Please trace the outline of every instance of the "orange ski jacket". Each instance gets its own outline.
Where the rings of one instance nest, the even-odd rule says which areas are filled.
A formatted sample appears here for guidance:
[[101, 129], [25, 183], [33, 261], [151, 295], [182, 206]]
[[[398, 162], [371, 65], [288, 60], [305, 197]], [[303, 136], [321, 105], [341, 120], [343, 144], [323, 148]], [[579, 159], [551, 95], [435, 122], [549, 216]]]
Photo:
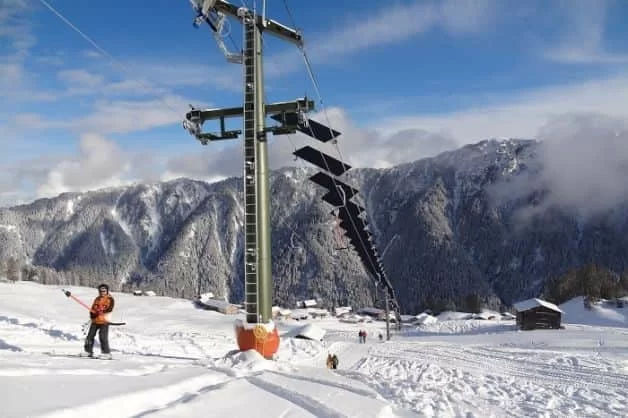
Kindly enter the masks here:
[[114, 298], [108, 294], [103, 296], [99, 296], [94, 299], [92, 306], [90, 310], [90, 317], [93, 323], [101, 325], [108, 323], [105, 314], [112, 312], [114, 305]]

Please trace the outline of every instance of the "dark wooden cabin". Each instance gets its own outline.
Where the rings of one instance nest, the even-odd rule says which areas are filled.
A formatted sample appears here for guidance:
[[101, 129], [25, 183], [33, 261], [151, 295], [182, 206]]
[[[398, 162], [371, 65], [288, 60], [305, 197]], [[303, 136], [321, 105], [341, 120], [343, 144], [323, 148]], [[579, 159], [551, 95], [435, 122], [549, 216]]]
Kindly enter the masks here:
[[516, 312], [516, 323], [520, 330], [546, 329], [560, 329], [563, 312], [556, 305], [536, 298], [527, 300], [523, 301], [514, 304]]

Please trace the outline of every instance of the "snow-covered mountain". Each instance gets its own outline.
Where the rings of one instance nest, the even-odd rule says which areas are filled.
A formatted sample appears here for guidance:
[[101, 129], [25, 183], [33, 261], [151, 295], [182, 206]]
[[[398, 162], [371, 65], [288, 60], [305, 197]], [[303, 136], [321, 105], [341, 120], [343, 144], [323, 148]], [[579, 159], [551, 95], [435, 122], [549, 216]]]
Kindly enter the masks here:
[[[462, 308], [467, 297], [472, 294], [507, 303], [538, 295], [547, 280], [571, 268], [593, 261], [619, 272], [625, 270], [628, 245], [625, 201], [603, 212], [584, 218], [551, 201], [538, 142], [526, 140], [492, 140], [470, 145], [437, 156], [387, 169], [352, 169], [345, 180], [360, 189], [378, 247], [404, 312], [416, 312], [428, 301]], [[166, 295], [186, 297], [209, 291], [234, 301], [242, 301], [242, 178], [233, 178], [212, 184], [186, 179], [79, 193], [70, 193], [24, 205], [0, 210], [0, 259], [5, 265], [12, 256], [22, 265], [40, 266], [22, 272], [46, 282], [66, 281], [87, 285], [106, 280], [119, 288], [147, 287]], [[273, 244], [272, 254], [276, 302], [288, 305], [302, 298], [319, 298], [331, 304], [369, 305], [378, 302], [378, 294], [353, 251], [336, 251], [329, 205], [320, 200], [324, 191], [307, 179], [316, 169], [284, 168], [271, 173]]]

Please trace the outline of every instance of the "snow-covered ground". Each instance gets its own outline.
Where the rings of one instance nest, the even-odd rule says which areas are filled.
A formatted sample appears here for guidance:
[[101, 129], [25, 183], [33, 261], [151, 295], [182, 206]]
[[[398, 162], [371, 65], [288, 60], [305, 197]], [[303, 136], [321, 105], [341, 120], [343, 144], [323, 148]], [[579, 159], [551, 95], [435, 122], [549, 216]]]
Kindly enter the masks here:
[[[343, 323], [332, 318], [307, 321], [327, 330], [324, 343], [283, 337], [277, 361], [266, 361], [252, 352], [236, 353], [233, 329], [235, 317], [198, 309], [189, 301], [160, 297], [140, 297], [116, 293], [115, 321], [127, 321], [125, 326], [111, 327], [110, 336], [114, 361], [73, 357], [82, 350], [86, 309], [64, 296], [59, 287], [27, 283], [0, 283], [0, 417], [189, 417], [193, 416], [268, 417], [609, 417], [628, 416], [628, 310], [599, 306], [587, 312], [579, 298], [560, 307], [565, 311], [566, 329], [547, 331], [513, 331], [513, 321], [442, 319], [394, 333], [392, 342], [379, 342], [375, 336], [385, 328], [381, 322], [362, 324]], [[96, 296], [96, 289], [72, 287], [72, 293], [88, 303]], [[326, 353], [339, 354], [339, 370], [332, 371], [325, 368]], [[280, 324], [282, 334], [304, 323], [288, 321]], [[358, 344], [357, 332], [362, 328], [370, 333], [366, 344]]]

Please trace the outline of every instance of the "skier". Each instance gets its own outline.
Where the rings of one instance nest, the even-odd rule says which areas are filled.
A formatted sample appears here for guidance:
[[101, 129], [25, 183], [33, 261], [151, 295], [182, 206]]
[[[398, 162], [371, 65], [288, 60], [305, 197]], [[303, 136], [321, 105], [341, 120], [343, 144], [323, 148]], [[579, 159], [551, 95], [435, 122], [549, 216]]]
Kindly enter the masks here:
[[332, 369], [337, 369], [337, 368], [339, 361], [339, 360], [336, 354], [333, 354], [332, 359]]
[[326, 362], [327, 368], [332, 369], [333, 367], [333, 358], [331, 354], [332, 353], [328, 353], [327, 360]]
[[94, 300], [90, 312], [91, 324], [84, 345], [85, 355], [89, 357], [93, 357], [93, 346], [96, 333], [98, 332], [101, 351], [101, 359], [111, 359], [110, 349], [108, 340], [109, 322], [108, 318], [114, 307], [114, 299], [109, 293], [109, 288], [107, 284], [102, 284], [98, 287], [99, 295]]

